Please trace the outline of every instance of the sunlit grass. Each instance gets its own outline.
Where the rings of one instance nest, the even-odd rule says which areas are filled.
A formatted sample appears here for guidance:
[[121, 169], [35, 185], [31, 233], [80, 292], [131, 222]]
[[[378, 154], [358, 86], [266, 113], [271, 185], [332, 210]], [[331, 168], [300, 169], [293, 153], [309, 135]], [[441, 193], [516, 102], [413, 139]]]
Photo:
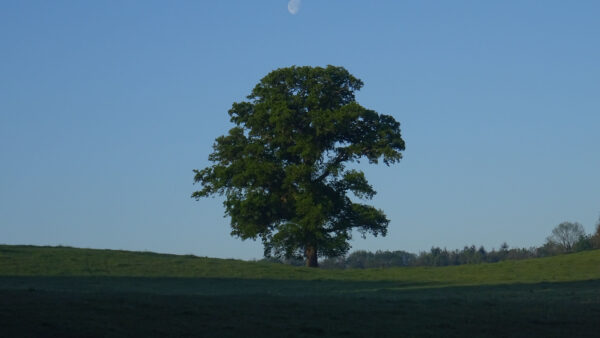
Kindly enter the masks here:
[[571, 281], [600, 279], [600, 250], [589, 251], [553, 257], [494, 263], [443, 267], [405, 267], [399, 268], [334, 270], [312, 269], [265, 262], [251, 262], [238, 260], [197, 257], [189, 255], [175, 255], [127, 251], [84, 249], [64, 247], [9, 246], [0, 244], [0, 275], [9, 276], [99, 276], [164, 277], [227, 278], [257, 279], [314, 280], [381, 281], [392, 281], [410, 283], [429, 283], [455, 285], [470, 285], [508, 283], [529, 283]]

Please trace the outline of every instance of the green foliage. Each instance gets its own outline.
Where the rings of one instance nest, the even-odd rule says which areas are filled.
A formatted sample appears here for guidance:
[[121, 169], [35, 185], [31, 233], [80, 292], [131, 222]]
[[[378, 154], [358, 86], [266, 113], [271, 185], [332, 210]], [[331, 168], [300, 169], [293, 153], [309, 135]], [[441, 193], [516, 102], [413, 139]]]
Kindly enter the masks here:
[[374, 253], [362, 250], [351, 253], [346, 259], [344, 266], [346, 268], [358, 268], [362, 269], [367, 268], [384, 268], [391, 267], [410, 266], [414, 264], [416, 257], [416, 255], [403, 251], [377, 251]]
[[451, 251], [437, 247], [432, 247], [429, 252], [421, 252], [415, 260], [414, 265], [419, 266], [444, 266], [470, 264], [493, 263], [508, 260], [513, 260], [533, 258], [538, 257], [536, 249], [534, 248], [527, 249], [523, 248], [509, 248], [507, 244], [503, 243], [499, 251], [494, 250], [488, 251], [481, 245], [478, 249], [474, 245], [466, 246], [461, 250], [455, 250]]
[[[345, 257], [339, 257], [327, 259], [322, 262], [322, 266], [326, 268], [349, 269], [362, 269], [388, 267], [419, 266], [448, 266], [470, 264], [494, 263], [506, 260], [518, 260], [551, 256], [566, 253], [554, 243], [548, 243], [538, 248], [534, 247], [528, 248], [509, 248], [508, 244], [503, 243], [500, 249], [488, 251], [481, 245], [478, 249], [474, 245], [466, 246], [461, 250], [449, 250], [445, 248], [433, 247], [428, 251], [421, 252], [417, 255], [403, 251], [381, 251], [371, 252], [362, 250], [356, 251]], [[576, 252], [593, 249], [591, 236], [585, 236], [573, 246], [573, 251]], [[298, 265], [297, 262], [278, 260], [287, 264]]]
[[572, 251], [577, 252], [589, 250], [591, 250], [594, 248], [592, 236], [586, 235], [582, 236], [581, 236], [579, 240], [573, 245], [572, 250]]
[[333, 257], [346, 254], [353, 229], [358, 229], [363, 234], [386, 235], [388, 220], [383, 212], [371, 206], [351, 201], [349, 193], [361, 199], [371, 199], [376, 193], [361, 171], [346, 169], [347, 164], [364, 158], [375, 165], [381, 158], [386, 165], [399, 161], [405, 145], [400, 133], [400, 124], [391, 116], [381, 114], [363, 107], [355, 101], [355, 94], [364, 84], [342, 67], [293, 67], [274, 70], [261, 80], [244, 102], [234, 103], [229, 111], [230, 119], [235, 125], [228, 134], [217, 138], [209, 158], [213, 165], [195, 172], [195, 181], [203, 187], [191, 195], [197, 199], [216, 194], [225, 195], [225, 214], [231, 217], [232, 234], [242, 239], [261, 239], [265, 249], [265, 256], [306, 257], [308, 265], [316, 265], [316, 255]]

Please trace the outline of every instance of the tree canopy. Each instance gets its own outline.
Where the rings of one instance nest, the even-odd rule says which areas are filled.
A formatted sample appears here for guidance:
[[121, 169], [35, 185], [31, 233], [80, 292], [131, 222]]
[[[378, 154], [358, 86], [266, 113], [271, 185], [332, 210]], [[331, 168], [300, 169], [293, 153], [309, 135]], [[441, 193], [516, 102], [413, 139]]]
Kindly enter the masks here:
[[585, 237], [585, 231], [583, 227], [580, 223], [563, 222], [558, 225], [552, 230], [552, 235], [547, 238], [548, 242], [553, 243], [559, 246], [563, 251], [570, 252], [573, 248], [576, 243]]
[[363, 107], [355, 101], [355, 94], [364, 84], [342, 67], [291, 67], [274, 70], [259, 81], [245, 101], [234, 103], [229, 111], [230, 119], [235, 125], [227, 134], [217, 138], [209, 158], [213, 165], [196, 171], [194, 180], [203, 187], [191, 195], [197, 199], [216, 194], [225, 196], [224, 206], [226, 215], [231, 217], [232, 234], [242, 239], [259, 239], [263, 242], [265, 256], [305, 257], [307, 266], [317, 267], [317, 256], [335, 257], [347, 253], [353, 229], [358, 229], [361, 234], [386, 235], [389, 221], [383, 211], [372, 206], [353, 201], [349, 193], [360, 199], [371, 199], [376, 193], [361, 170], [347, 168], [348, 163], [364, 159], [375, 165], [381, 160], [388, 166], [401, 160], [405, 144], [400, 132], [400, 124], [394, 118]]

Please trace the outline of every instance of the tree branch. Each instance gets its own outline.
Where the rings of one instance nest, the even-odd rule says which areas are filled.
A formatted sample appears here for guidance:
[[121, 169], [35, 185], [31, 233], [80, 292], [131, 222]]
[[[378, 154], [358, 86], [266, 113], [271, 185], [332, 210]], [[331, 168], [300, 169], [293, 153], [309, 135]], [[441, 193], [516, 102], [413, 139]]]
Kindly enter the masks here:
[[331, 172], [331, 169], [336, 166], [345, 161], [349, 158], [348, 157], [346, 153], [338, 153], [338, 154], [334, 160], [327, 165], [325, 170], [324, 171], [314, 182], [319, 182], [326, 178]]

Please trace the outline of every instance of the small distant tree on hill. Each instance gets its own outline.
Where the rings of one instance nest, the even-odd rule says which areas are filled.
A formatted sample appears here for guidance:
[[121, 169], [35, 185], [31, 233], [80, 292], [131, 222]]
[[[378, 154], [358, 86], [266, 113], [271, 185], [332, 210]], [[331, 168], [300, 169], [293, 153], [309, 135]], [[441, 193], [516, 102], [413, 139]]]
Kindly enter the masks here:
[[590, 241], [593, 249], [600, 249], [600, 216], [596, 224], [595, 234], [592, 234], [591, 239]]
[[574, 222], [562, 222], [552, 230], [552, 234], [547, 239], [548, 243], [552, 243], [559, 247], [562, 251], [567, 252], [571, 252], [575, 244], [585, 237], [585, 231], [583, 227], [580, 223]]
[[234, 103], [229, 111], [230, 119], [235, 125], [228, 134], [217, 138], [209, 158], [213, 165], [201, 170], [195, 170], [195, 182], [202, 185], [202, 189], [193, 193], [192, 197], [197, 199], [216, 194], [225, 195], [225, 214], [231, 217], [232, 235], [245, 239], [262, 239], [265, 256], [305, 257], [307, 266], [318, 267], [317, 256], [334, 257], [347, 253], [353, 228], [363, 234], [386, 235], [389, 221], [382, 211], [372, 206], [353, 201], [348, 193], [362, 199], [371, 199], [376, 193], [361, 170], [347, 169], [347, 164], [364, 158], [374, 165], [381, 160], [387, 165], [400, 161], [405, 145], [400, 133], [400, 125], [394, 118], [363, 107], [356, 102], [355, 93], [363, 86], [363, 82], [341, 67], [294, 67], [276, 69], [261, 79], [244, 102]]

